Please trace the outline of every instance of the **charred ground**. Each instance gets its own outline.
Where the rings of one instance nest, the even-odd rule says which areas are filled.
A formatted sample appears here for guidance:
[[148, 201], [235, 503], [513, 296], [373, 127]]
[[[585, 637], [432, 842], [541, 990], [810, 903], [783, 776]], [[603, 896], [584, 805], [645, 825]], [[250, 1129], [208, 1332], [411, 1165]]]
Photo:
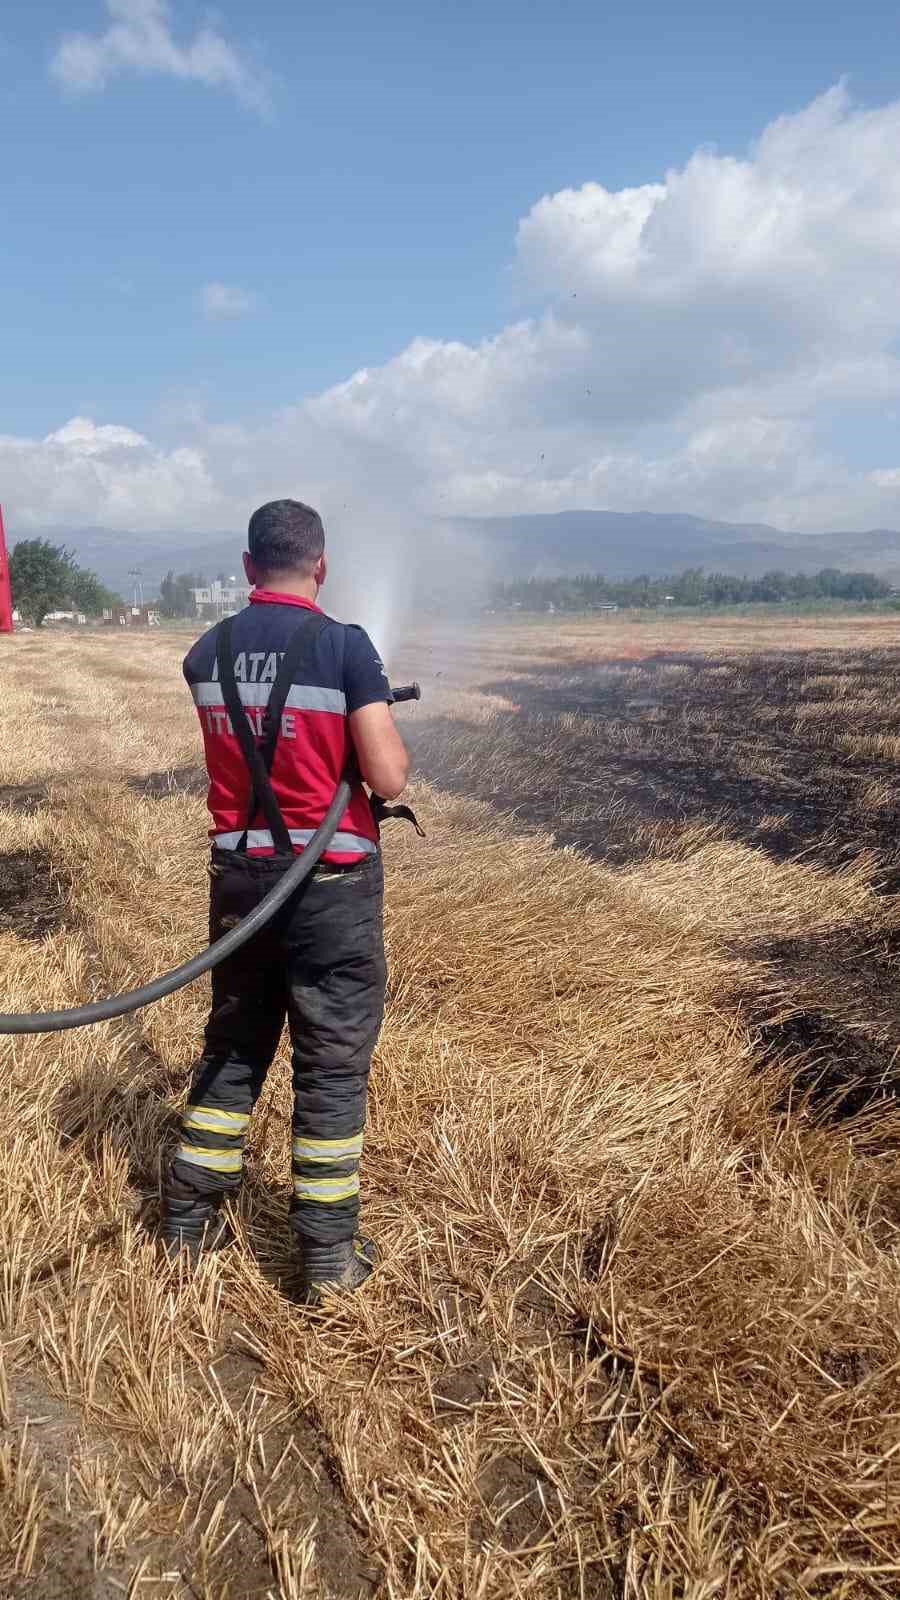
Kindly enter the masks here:
[[[483, 722], [447, 715], [422, 719], [410, 733], [416, 760], [428, 779], [443, 788], [477, 798], [612, 868], [628, 869], [681, 852], [692, 830], [751, 847], [779, 863], [802, 862], [834, 873], [855, 865], [866, 873], [876, 894], [891, 898], [900, 892], [900, 647], [868, 652], [786, 649], [720, 654], [665, 650], [647, 655], [537, 663], [527, 671], [472, 684], [492, 705]], [[761, 1059], [771, 1065], [799, 1062], [792, 1089], [835, 1115], [852, 1116], [898, 1088], [896, 1057], [900, 1041], [900, 934], [850, 924], [786, 939], [748, 925], [732, 931], [727, 947], [759, 966], [769, 981], [747, 993], [744, 1008], [757, 1028]]]
[[484, 799], [610, 865], [641, 860], [665, 831], [693, 823], [713, 824], [725, 836], [753, 845], [782, 860], [801, 857], [836, 868], [874, 851], [885, 891], [900, 885], [897, 802], [900, 797], [900, 647], [861, 656], [818, 650], [706, 655], [666, 651], [635, 659], [577, 660], [483, 681], [481, 691], [509, 703], [509, 711], [497, 711], [481, 732], [448, 716], [424, 721], [412, 731], [416, 757], [433, 782]]

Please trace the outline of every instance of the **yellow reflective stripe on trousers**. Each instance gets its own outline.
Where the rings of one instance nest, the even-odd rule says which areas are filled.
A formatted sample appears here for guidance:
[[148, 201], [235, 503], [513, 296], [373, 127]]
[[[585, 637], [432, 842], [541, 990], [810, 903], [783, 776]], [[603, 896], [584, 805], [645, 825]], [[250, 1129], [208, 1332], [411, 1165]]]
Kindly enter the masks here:
[[339, 1178], [319, 1179], [294, 1178], [294, 1198], [323, 1203], [332, 1203], [353, 1197], [359, 1193], [360, 1183], [358, 1173]]
[[182, 1144], [177, 1147], [176, 1158], [187, 1163], [215, 1171], [227, 1173], [240, 1173], [242, 1164], [242, 1150], [227, 1151], [197, 1147]]
[[245, 1132], [250, 1122], [250, 1113], [235, 1113], [208, 1107], [188, 1105], [183, 1118], [182, 1127], [198, 1129], [230, 1135], [238, 1135]]
[[362, 1154], [364, 1135], [361, 1131], [357, 1134], [336, 1139], [317, 1139], [306, 1136], [298, 1136], [293, 1139], [292, 1152], [295, 1160], [322, 1161], [330, 1161], [359, 1158]]

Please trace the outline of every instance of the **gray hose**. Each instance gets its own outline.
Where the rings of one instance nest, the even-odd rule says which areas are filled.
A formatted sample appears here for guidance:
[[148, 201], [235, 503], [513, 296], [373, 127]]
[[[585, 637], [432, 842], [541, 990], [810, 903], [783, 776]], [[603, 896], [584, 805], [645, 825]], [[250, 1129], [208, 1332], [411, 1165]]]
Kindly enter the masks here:
[[[0, 1035], [40, 1034], [68, 1030], [125, 1015], [157, 1001], [185, 986], [219, 964], [253, 937], [268, 922], [312, 872], [331, 842], [350, 800], [351, 788], [347, 780], [341, 780], [325, 817], [303, 851], [258, 906], [233, 929], [201, 953], [172, 971], [133, 991], [67, 1010], [26, 1014], [0, 1014]], [[420, 700], [422, 691], [417, 683], [390, 690], [394, 702]]]
[[268, 922], [312, 872], [330, 843], [347, 808], [351, 791], [348, 783], [342, 779], [324, 819], [305, 848], [264, 899], [234, 928], [199, 954], [172, 971], [133, 991], [68, 1010], [27, 1014], [0, 1014], [0, 1034], [35, 1034], [62, 1031], [118, 1017], [153, 1003], [183, 987], [219, 964], [248, 941]]

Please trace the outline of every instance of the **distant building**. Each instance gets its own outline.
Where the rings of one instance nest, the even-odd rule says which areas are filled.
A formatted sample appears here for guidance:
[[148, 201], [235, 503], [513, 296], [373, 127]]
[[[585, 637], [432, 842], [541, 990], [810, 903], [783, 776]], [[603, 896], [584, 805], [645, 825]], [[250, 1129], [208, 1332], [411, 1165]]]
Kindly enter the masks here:
[[158, 606], [142, 606], [121, 604], [112, 608], [104, 608], [102, 615], [104, 625], [128, 627], [160, 627], [160, 614]]
[[202, 617], [211, 613], [218, 617], [222, 617], [243, 607], [247, 602], [250, 592], [250, 587], [244, 583], [232, 582], [224, 583], [217, 579], [208, 585], [191, 589], [197, 616]]
[[44, 624], [70, 623], [78, 625], [86, 625], [88, 619], [85, 614], [74, 611], [57, 610], [46, 614], [44, 618]]

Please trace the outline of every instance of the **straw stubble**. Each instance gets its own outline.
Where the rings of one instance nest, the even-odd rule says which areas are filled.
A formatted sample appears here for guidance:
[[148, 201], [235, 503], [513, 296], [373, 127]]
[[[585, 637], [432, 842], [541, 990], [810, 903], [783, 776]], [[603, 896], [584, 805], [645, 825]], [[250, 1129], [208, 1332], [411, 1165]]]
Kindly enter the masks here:
[[[374, 1074], [364, 1173], [366, 1220], [385, 1258], [365, 1292], [312, 1315], [295, 1304], [287, 1228], [289, 1077], [282, 1054], [255, 1117], [232, 1246], [191, 1275], [160, 1263], [151, 1238], [158, 1179], [204, 1024], [205, 988], [196, 985], [136, 1017], [85, 1032], [0, 1042], [3, 1147], [0, 1430], [0, 1578], [4, 1594], [89, 1593], [95, 1572], [134, 1596], [186, 1596], [603, 1597], [893, 1595], [900, 1567], [896, 1488], [900, 1459], [900, 1281], [895, 1236], [898, 1120], [889, 1094], [851, 1120], [822, 1117], [790, 1050], [763, 1069], [755, 1003], [777, 1009], [778, 968], [753, 942], [848, 926], [883, 931], [893, 919], [864, 864], [844, 871], [774, 858], [691, 820], [618, 868], [597, 863], [477, 801], [422, 784], [413, 797], [429, 839], [393, 832], [386, 844], [391, 995]], [[181, 639], [128, 640], [130, 674], [117, 672], [121, 640], [29, 637], [12, 641], [3, 708], [3, 782], [48, 785], [47, 801], [23, 813], [0, 803], [0, 853], [29, 849], [66, 883], [66, 923], [37, 939], [0, 932], [4, 1009], [58, 1006], [127, 987], [183, 960], [204, 941], [205, 809], [195, 793], [144, 794], [128, 780], [197, 762], [197, 730], [176, 673]], [[502, 699], [469, 726], [490, 741], [492, 719], [513, 716]], [[571, 721], [550, 730], [559, 751], [585, 731]]]

